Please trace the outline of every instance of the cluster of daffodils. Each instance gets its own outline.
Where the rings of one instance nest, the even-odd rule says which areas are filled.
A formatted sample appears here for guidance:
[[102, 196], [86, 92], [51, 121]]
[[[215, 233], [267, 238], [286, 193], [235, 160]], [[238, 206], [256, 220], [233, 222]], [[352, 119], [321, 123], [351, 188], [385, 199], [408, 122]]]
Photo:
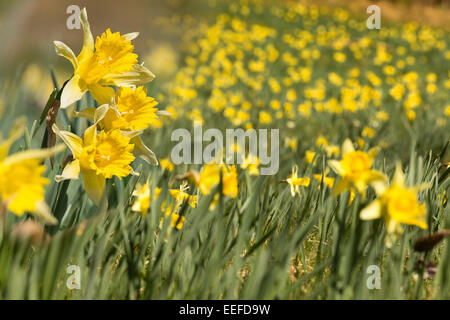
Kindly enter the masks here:
[[86, 9], [82, 9], [80, 16], [84, 37], [83, 48], [77, 57], [65, 43], [54, 41], [57, 54], [69, 60], [74, 67], [74, 75], [64, 86], [61, 97], [61, 108], [66, 108], [79, 101], [88, 90], [98, 103], [98, 108], [87, 108], [75, 113], [75, 116], [89, 119], [93, 123], [84, 133], [82, 138], [69, 131], [62, 130], [53, 124], [52, 129], [70, 149], [73, 159], [56, 178], [57, 181], [77, 179], [82, 175], [84, 187], [88, 196], [95, 204], [99, 204], [104, 193], [106, 180], [115, 176], [120, 179], [134, 173], [131, 164], [137, 156], [151, 164], [158, 164], [155, 154], [143, 143], [141, 136], [144, 130], [158, 121], [157, 103], [154, 98], [147, 96], [146, 89], [142, 85], [152, 80], [154, 76], [150, 71], [138, 62], [138, 56], [133, 52], [134, 47], [130, 42], [137, 37], [139, 33], [133, 33], [122, 35], [118, 32], [114, 33], [109, 29], [94, 41], [87, 17]]
[[[368, 33], [364, 20], [352, 17], [346, 10], [292, 3], [285, 6], [272, 6], [259, 3], [253, 4], [244, 12], [234, 3], [230, 3], [227, 13], [220, 14], [213, 25], [200, 25], [198, 30], [186, 33], [190, 44], [185, 64], [177, 73], [167, 98], [167, 103], [174, 117], [186, 116], [195, 121], [202, 121], [208, 116], [202, 108], [206, 104], [211, 113], [221, 114], [234, 125], [249, 128], [261, 125], [275, 125], [280, 122], [308, 119], [320, 113], [331, 115], [356, 114], [363, 110], [369, 110], [373, 117], [362, 135], [363, 139], [370, 140], [382, 121], [387, 121], [385, 103], [398, 105], [408, 120], [414, 121], [418, 112], [423, 112], [428, 103], [439, 109], [442, 116], [447, 103], [445, 94], [438, 92], [439, 85], [450, 89], [450, 72], [441, 73], [439, 63], [448, 63], [450, 56], [445, 31], [424, 26], [420, 27], [414, 23], [386, 26], [379, 32]], [[248, 15], [257, 17], [262, 13], [271, 15], [269, 22], [265, 25], [249, 22]], [[430, 52], [443, 58], [436, 64], [428, 58]], [[243, 6], [249, 1], [241, 1]], [[280, 30], [279, 25], [286, 26]]]
[[[328, 168], [323, 174], [314, 174], [313, 178], [321, 182], [326, 186], [333, 189], [333, 195], [338, 195], [346, 191], [350, 191], [350, 205], [357, 193], [364, 201], [367, 189], [370, 185], [375, 191], [377, 198], [360, 212], [360, 219], [365, 220], [382, 218], [386, 221], [388, 237], [386, 239], [387, 246], [391, 246], [396, 237], [404, 232], [400, 224], [414, 225], [427, 230], [425, 205], [418, 202], [417, 195], [418, 191], [428, 188], [427, 184], [411, 187], [405, 186], [405, 176], [399, 163], [397, 163], [393, 179], [390, 183], [384, 174], [372, 168], [378, 149], [372, 149], [367, 152], [355, 150], [352, 142], [347, 138], [343, 144], [340, 152], [342, 156], [342, 160], [329, 160], [328, 164], [339, 177], [338, 181], [335, 185], [335, 178], [327, 176]], [[291, 175], [284, 182], [289, 184], [292, 196], [300, 193], [300, 186], [308, 187], [310, 183], [310, 177], [298, 177], [298, 168], [294, 165]]]

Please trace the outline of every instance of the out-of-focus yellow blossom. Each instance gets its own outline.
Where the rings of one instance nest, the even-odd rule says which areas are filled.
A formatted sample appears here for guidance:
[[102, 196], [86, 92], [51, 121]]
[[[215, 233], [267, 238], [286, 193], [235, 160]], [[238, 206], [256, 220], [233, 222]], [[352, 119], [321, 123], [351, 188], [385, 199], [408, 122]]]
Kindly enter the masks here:
[[319, 136], [316, 140], [316, 144], [319, 148], [320, 146], [324, 147], [328, 146], [328, 142], [326, 138], [322, 136]]
[[422, 101], [419, 92], [415, 91], [410, 93], [409, 94], [407, 97], [405, 102], [404, 103], [404, 108], [407, 110], [415, 108], [420, 105]]
[[[132, 211], [136, 212], [140, 212], [144, 217], [144, 219], [150, 208], [151, 198], [150, 181], [146, 181], [148, 182], [144, 184], [138, 184], [132, 194], [133, 196], [137, 197], [132, 206]], [[162, 190], [157, 186], [154, 190], [154, 198], [157, 199]]]
[[286, 137], [285, 140], [285, 146], [289, 147], [291, 150], [296, 151], [297, 149], [298, 144], [298, 140], [294, 138], [288, 137]]
[[217, 164], [214, 163], [210, 164], [206, 164], [203, 169], [200, 173], [199, 177], [198, 186], [202, 194], [209, 194], [212, 188], [219, 184], [220, 180], [220, 174], [222, 174], [222, 180], [223, 186], [222, 193], [226, 196], [231, 196], [231, 198], [236, 198], [238, 191], [238, 185], [236, 168], [234, 165], [230, 166], [227, 166], [223, 164]]
[[437, 86], [433, 83], [428, 83], [426, 87], [426, 89], [429, 94], [433, 94], [436, 93], [437, 89]]
[[168, 170], [170, 172], [172, 172], [174, 168], [174, 164], [167, 158], [159, 160], [159, 163], [163, 169]]
[[199, 188], [200, 192], [205, 195], [209, 194], [213, 188], [220, 183], [220, 177], [222, 174], [222, 195], [229, 196], [234, 199], [238, 193], [238, 185], [237, 174], [235, 165], [230, 166], [224, 165], [226, 164], [212, 162], [204, 165], [200, 173], [191, 170], [181, 177], [188, 180], [191, 184], [192, 183]]
[[108, 29], [99, 37], [95, 41], [91, 33], [86, 10], [85, 8], [81, 11], [80, 18], [84, 35], [83, 48], [77, 57], [67, 45], [59, 41], [54, 41], [54, 43], [57, 54], [65, 58], [71, 62], [74, 69], [74, 75], [65, 86], [61, 98], [61, 108], [65, 108], [77, 101], [81, 99], [85, 92], [89, 90], [95, 99], [101, 104], [109, 103], [114, 94], [114, 89], [108, 86], [132, 86], [149, 82], [155, 77], [148, 69], [138, 63], [138, 56], [133, 52], [134, 48], [130, 41], [138, 37], [138, 32], [121, 35], [119, 32], [113, 33]]
[[377, 119], [385, 121], [389, 119], [389, 115], [388, 113], [383, 111], [380, 111], [376, 113], [376, 117]]
[[403, 84], [399, 83], [396, 84], [396, 85], [389, 90], [389, 94], [396, 100], [400, 100], [403, 96], [405, 92], [405, 88]]
[[361, 134], [362, 134], [363, 137], [373, 138], [376, 132], [373, 128], [368, 127], [364, 127]]
[[254, 155], [250, 154], [243, 160], [245, 161], [241, 164], [241, 168], [243, 169], [247, 169], [249, 174], [252, 175], [259, 175], [259, 169], [260, 161], [258, 157]]
[[4, 203], [7, 209], [16, 215], [21, 216], [27, 211], [39, 218], [44, 223], [53, 225], [58, 223], [57, 219], [53, 216], [48, 206], [44, 200], [45, 187], [48, 183], [48, 179], [42, 176], [46, 169], [41, 163], [44, 159], [52, 156], [64, 149], [64, 145], [59, 145], [53, 148], [47, 149], [28, 150], [9, 155], [8, 154], [12, 145], [23, 133], [26, 123], [25, 118], [19, 118], [13, 125], [8, 139], [0, 142], [0, 203]]
[[270, 114], [271, 113], [269, 113], [265, 111], [261, 111], [259, 115], [259, 120], [261, 124], [270, 124], [272, 122], [272, 118]]
[[406, 115], [409, 121], [413, 122], [416, 118], [416, 112], [413, 110], [407, 110], [406, 113]]
[[375, 170], [371, 169], [374, 159], [378, 151], [376, 148], [372, 149], [367, 153], [354, 149], [352, 142], [347, 138], [342, 145], [342, 160], [329, 160], [328, 163], [333, 170], [339, 175], [341, 176], [341, 180], [337, 184], [334, 190], [334, 194], [337, 195], [346, 190], [350, 190], [354, 186], [358, 192], [364, 196], [367, 185], [375, 181], [385, 181], [385, 175]]
[[424, 185], [407, 188], [405, 185], [405, 176], [401, 168], [400, 163], [397, 163], [396, 170], [392, 181], [389, 186], [384, 183], [377, 182], [373, 185], [378, 197], [374, 201], [361, 211], [360, 218], [364, 220], [368, 220], [382, 218], [386, 221], [388, 234], [401, 234], [403, 230], [400, 224], [416, 225], [423, 229], [427, 229], [426, 216], [426, 209], [425, 204], [419, 204], [416, 193], [419, 191], [428, 187], [428, 185]]
[[162, 43], [153, 49], [144, 59], [146, 63], [158, 76], [167, 77], [172, 75], [176, 72], [177, 68], [177, 63], [178, 57], [176, 52], [171, 45], [166, 43]]
[[434, 73], [428, 73], [426, 76], [426, 81], [429, 82], [436, 82], [437, 78], [437, 75]]
[[313, 163], [311, 164], [315, 165], [317, 161], [316, 155], [316, 152], [309, 150], [307, 150], [305, 154], [305, 159], [308, 164]]
[[445, 113], [446, 116], [450, 118], [450, 105], [448, 105], [445, 109], [444, 113]]
[[322, 174], [314, 174], [313, 177], [316, 180], [320, 182], [324, 181], [323, 182], [327, 187], [331, 188], [334, 186], [335, 178], [331, 177], [328, 177], [329, 169], [327, 168], [322, 176]]
[[346, 55], [344, 53], [340, 52], [335, 52], [333, 55], [334, 60], [340, 63], [342, 63], [346, 61]]
[[300, 190], [299, 187], [302, 186], [308, 187], [310, 184], [310, 178], [308, 177], [304, 177], [302, 178], [298, 177], [298, 168], [296, 164], [292, 169], [292, 173], [289, 175], [288, 179], [284, 180], [284, 182], [288, 183], [290, 187], [291, 194], [294, 198], [295, 194], [300, 194]]

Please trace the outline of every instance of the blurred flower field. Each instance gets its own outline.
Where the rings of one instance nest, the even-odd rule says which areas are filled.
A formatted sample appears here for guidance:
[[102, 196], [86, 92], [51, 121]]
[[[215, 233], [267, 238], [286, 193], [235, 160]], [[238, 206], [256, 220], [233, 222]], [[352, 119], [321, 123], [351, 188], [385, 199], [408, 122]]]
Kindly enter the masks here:
[[[365, 15], [355, 16], [345, 9], [292, 3], [241, 1], [209, 1], [209, 18], [184, 17], [177, 31], [171, 18], [154, 19], [158, 28], [182, 33], [181, 51], [168, 42], [152, 42], [151, 50], [139, 53], [132, 45], [138, 34], [111, 30], [91, 35], [86, 10], [82, 14], [83, 31], [79, 30], [80, 54], [61, 42], [49, 43], [66, 60], [65, 69], [48, 71], [35, 64], [26, 65], [15, 75], [0, 79], [0, 233], [0, 297], [4, 299], [450, 299], [450, 226], [448, 198], [450, 187], [450, 31], [413, 23], [382, 22], [381, 30], [368, 30]], [[245, 163], [232, 165], [217, 163], [175, 165], [171, 158], [171, 133], [179, 127], [193, 131], [194, 121], [206, 128], [279, 129], [279, 172], [274, 175], [261, 175], [259, 160], [247, 152]], [[81, 270], [80, 289], [69, 289], [67, 267], [76, 264]], [[380, 287], [371, 289], [368, 270], [375, 265], [380, 269]], [[147, 30], [136, 30], [144, 38]], [[89, 14], [90, 23], [97, 18]]]

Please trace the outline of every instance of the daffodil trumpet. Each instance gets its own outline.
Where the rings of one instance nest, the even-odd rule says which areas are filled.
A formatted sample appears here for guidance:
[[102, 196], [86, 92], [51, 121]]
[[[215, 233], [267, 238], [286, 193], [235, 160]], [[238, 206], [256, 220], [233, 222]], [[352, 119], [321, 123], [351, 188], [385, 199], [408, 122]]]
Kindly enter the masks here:
[[52, 214], [50, 209], [44, 200], [45, 188], [49, 180], [42, 176], [46, 169], [41, 163], [44, 159], [48, 158], [64, 150], [64, 145], [62, 144], [47, 149], [27, 150], [8, 155], [10, 149], [13, 143], [22, 136], [26, 123], [25, 118], [19, 118], [14, 124], [9, 134], [9, 138], [4, 141], [0, 142], [0, 201], [7, 207], [5, 208], [18, 216], [22, 216], [26, 211], [36, 217], [46, 224], [54, 225], [59, 222]]
[[90, 28], [85, 7], [80, 14], [80, 19], [84, 37], [82, 49], [78, 56], [65, 44], [59, 41], [54, 41], [56, 53], [70, 61], [74, 69], [74, 74], [64, 88], [61, 97], [61, 108], [66, 108], [77, 101], [79, 101], [87, 91], [90, 91], [93, 97], [101, 104], [108, 103], [114, 94], [114, 89], [110, 86], [124, 87], [128, 87], [150, 82], [154, 77], [153, 73], [139, 63], [137, 54], [133, 53], [134, 47], [130, 42], [138, 36], [137, 32], [121, 35], [119, 32], [113, 33], [108, 28], [100, 37], [96, 37], [95, 43]]

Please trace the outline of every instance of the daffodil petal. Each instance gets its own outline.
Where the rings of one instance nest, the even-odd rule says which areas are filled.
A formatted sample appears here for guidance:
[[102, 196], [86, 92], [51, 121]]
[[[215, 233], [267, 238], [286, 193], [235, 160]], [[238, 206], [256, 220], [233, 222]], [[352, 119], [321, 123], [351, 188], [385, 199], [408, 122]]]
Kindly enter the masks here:
[[128, 87], [150, 82], [156, 77], [152, 72], [142, 65], [136, 64], [133, 69], [129, 72], [121, 74], [114, 74], [104, 77], [107, 82], [119, 87], [123, 86], [124, 87]]
[[60, 107], [64, 109], [68, 107], [82, 98], [86, 90], [82, 90], [80, 86], [79, 85], [79, 76], [75, 75], [65, 86], [64, 88], [61, 96]]
[[378, 180], [371, 182], [371, 185], [375, 191], [377, 195], [381, 195], [386, 191], [387, 187], [386, 182], [381, 180]]
[[129, 137], [130, 139], [138, 136], [143, 134], [143, 130], [137, 130], [135, 131], [121, 131], [122, 135], [125, 136]]
[[333, 194], [334, 196], [338, 195], [347, 190], [350, 189], [351, 185], [348, 180], [344, 179], [341, 179], [336, 185], [333, 190]]
[[8, 157], [6, 157], [3, 163], [6, 165], [9, 165], [18, 162], [31, 159], [44, 159], [52, 156], [64, 150], [65, 148], [64, 144], [60, 144], [52, 148], [46, 149], [40, 149], [28, 150], [16, 153]]
[[8, 139], [0, 143], [0, 161], [3, 161], [6, 157], [12, 144], [23, 135], [24, 129], [26, 125], [26, 119], [25, 117], [21, 117], [16, 120], [15, 120], [11, 129], [9, 133], [9, 135]]
[[405, 176], [401, 167], [401, 163], [399, 162], [396, 163], [396, 168], [394, 174], [392, 182], [393, 185], [400, 186], [404, 186], [405, 184]]
[[78, 159], [75, 159], [75, 160], [66, 165], [63, 171], [60, 175], [55, 176], [55, 180], [56, 182], [60, 182], [66, 180], [76, 180], [79, 178], [80, 170], [80, 163]]
[[47, 204], [44, 201], [40, 201], [36, 203], [36, 210], [31, 214], [33, 215], [40, 219], [44, 224], [54, 225], [58, 225], [58, 221], [52, 214], [50, 209]]
[[80, 19], [83, 31], [83, 35], [84, 37], [83, 42], [83, 46], [78, 58], [79, 61], [86, 59], [88, 57], [93, 54], [94, 50], [94, 39], [91, 32], [90, 27], [88, 20], [86, 8], [83, 8], [80, 14]]
[[368, 150], [369, 157], [372, 159], [374, 159], [377, 155], [379, 153], [380, 149], [379, 147], [373, 147], [375, 148], [370, 148], [372, 149]]
[[344, 155], [351, 152], [354, 152], [355, 150], [353, 146], [353, 144], [350, 139], [346, 139], [343, 144], [342, 147], [342, 155]]
[[382, 213], [382, 208], [381, 203], [379, 200], [375, 200], [363, 209], [360, 213], [360, 219], [364, 220], [368, 220], [377, 219], [381, 217]]
[[95, 115], [96, 108], [86, 108], [78, 112], [76, 111], [74, 111], [74, 116], [77, 117], [85, 118], [91, 121], [94, 121], [94, 113]]
[[328, 164], [332, 169], [336, 173], [340, 175], [343, 175], [345, 172], [341, 165], [340, 161], [336, 160], [330, 160], [329, 159]]
[[81, 153], [81, 151], [83, 147], [83, 141], [81, 138], [74, 134], [68, 131], [61, 130], [55, 125], [57, 124], [53, 124], [52, 129], [55, 134], [62, 139], [64, 143], [68, 146], [72, 153], [75, 158], [78, 158]]
[[84, 133], [83, 142], [85, 146], [88, 146], [94, 144], [95, 142], [96, 137], [97, 133], [97, 125], [95, 122], [94, 124], [86, 129]]
[[103, 195], [105, 189], [106, 179], [101, 175], [96, 175], [95, 171], [89, 170], [83, 170], [82, 172], [84, 187], [86, 193], [90, 199], [95, 203], [93, 204], [99, 205]]
[[154, 165], [158, 165], [158, 161], [155, 154], [144, 144], [141, 138], [141, 136], [138, 136], [131, 139], [131, 143], [135, 144], [134, 150], [135, 156], [139, 157], [148, 163]]
[[97, 124], [105, 117], [110, 107], [106, 104], [104, 104], [96, 108], [96, 109], [94, 113], [94, 123]]
[[173, 115], [169, 112], [165, 110], [159, 110], [156, 112], [158, 115], [165, 116], [170, 116]]
[[115, 92], [113, 88], [105, 86], [102, 86], [98, 84], [93, 84], [89, 86], [89, 89], [92, 95], [97, 102], [102, 105], [103, 104], [108, 104], [111, 100], [111, 99], [115, 94]]
[[128, 33], [124, 35], [126, 40], [130, 41], [135, 39], [139, 36], [139, 32], [131, 32], [133, 33]]
[[78, 61], [75, 55], [71, 49], [71, 48], [67, 46], [67, 45], [60, 41], [54, 41], [55, 49], [56, 53], [60, 56], [64, 57], [65, 58], [71, 62], [75, 71], [78, 67]]
[[97, 108], [96, 109], [94, 113], [94, 124], [86, 129], [84, 133], [84, 137], [83, 139], [84, 145], [88, 146], [89, 145], [95, 144], [97, 133], [97, 124], [103, 119], [107, 112], [109, 108], [109, 106], [105, 104]]

